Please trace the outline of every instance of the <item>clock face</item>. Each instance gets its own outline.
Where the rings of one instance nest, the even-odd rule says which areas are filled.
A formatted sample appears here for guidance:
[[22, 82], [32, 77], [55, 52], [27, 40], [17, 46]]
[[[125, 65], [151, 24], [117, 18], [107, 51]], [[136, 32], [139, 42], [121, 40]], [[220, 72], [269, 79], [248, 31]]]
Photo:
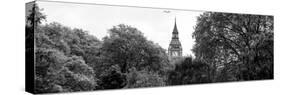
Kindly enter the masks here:
[[173, 37], [174, 38], [178, 38], [178, 35], [174, 34]]
[[178, 56], [178, 52], [172, 52], [172, 56]]

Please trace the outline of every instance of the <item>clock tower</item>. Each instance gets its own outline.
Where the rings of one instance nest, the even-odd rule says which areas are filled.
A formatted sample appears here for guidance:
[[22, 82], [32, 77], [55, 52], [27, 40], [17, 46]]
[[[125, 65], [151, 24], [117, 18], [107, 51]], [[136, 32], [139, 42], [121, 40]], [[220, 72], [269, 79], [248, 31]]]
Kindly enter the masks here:
[[178, 34], [179, 34], [178, 31], [176, 23], [176, 19], [175, 18], [175, 23], [174, 28], [172, 33], [172, 37], [171, 41], [169, 45], [168, 52], [168, 54], [171, 59], [178, 58], [182, 56], [182, 49], [181, 42], [180, 42]]

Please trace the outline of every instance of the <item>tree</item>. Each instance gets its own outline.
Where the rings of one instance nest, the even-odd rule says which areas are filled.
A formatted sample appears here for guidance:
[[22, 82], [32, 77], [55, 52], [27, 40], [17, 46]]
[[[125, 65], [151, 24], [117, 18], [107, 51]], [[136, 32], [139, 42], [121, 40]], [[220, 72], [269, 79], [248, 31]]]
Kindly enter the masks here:
[[100, 42], [93, 36], [89, 35], [86, 31], [79, 29], [71, 29], [62, 25], [58, 23], [49, 23], [51, 24], [42, 25], [38, 26], [35, 35], [36, 42], [35, 55], [36, 60], [35, 69], [36, 76], [35, 77], [35, 83], [36, 89], [34, 90], [38, 93], [66, 92], [75, 91], [87, 91], [96, 89], [98, 80], [96, 77], [96, 73], [93, 68], [96, 63], [91, 58], [97, 57], [95, 52], [99, 51], [97, 48]]
[[100, 88], [98, 89], [117, 89], [124, 88], [127, 84], [127, 79], [125, 74], [120, 72], [119, 68], [117, 67], [119, 66], [112, 66], [108, 72], [109, 73], [104, 73], [104, 74], [100, 76], [99, 86]]
[[38, 93], [44, 93], [59, 92], [61, 92], [57, 90], [59, 89], [55, 89], [53, 88], [57, 85], [53, 82], [55, 81], [54, 75], [55, 76], [57, 72], [58, 73], [60, 69], [62, 69], [63, 66], [67, 59], [67, 57], [62, 53], [61, 52], [54, 49], [49, 49], [39, 48], [41, 49], [36, 49], [35, 55], [36, 60], [35, 65], [35, 92]]
[[[31, 56], [29, 57], [34, 58], [34, 43], [35, 45], [34, 41], [35, 37], [34, 36], [35, 29], [37, 25], [41, 24], [41, 21], [46, 19], [46, 15], [43, 14], [39, 8], [36, 3], [33, 3], [31, 9], [32, 10], [28, 10], [27, 9], [28, 13], [26, 13], [26, 18], [25, 16], [26, 20], [25, 31], [26, 31], [25, 36], [26, 51], [24, 52], [26, 52], [26, 56]], [[26, 60], [26, 64], [30, 64], [35, 62], [32, 60]], [[30, 69], [32, 68], [28, 67], [26, 68], [30, 68]]]
[[206, 12], [198, 17], [197, 22], [193, 36], [196, 40], [196, 44], [194, 46], [193, 51], [195, 54], [196, 58], [208, 63], [212, 67], [217, 68], [212, 72], [214, 77], [218, 75], [221, 69], [228, 72], [221, 72], [223, 73], [228, 73], [231, 77], [225, 80], [233, 80], [234, 76], [236, 78], [234, 80], [242, 80], [265, 79], [269, 79], [273, 78], [273, 16], [258, 15], [242, 14], [224, 13], [212, 12]]
[[44, 9], [40, 9], [36, 3], [33, 3], [32, 9], [27, 11], [31, 12], [30, 13], [26, 18], [26, 22], [27, 20], [26, 25], [28, 26], [32, 26], [30, 27], [34, 28], [39, 24], [41, 24], [42, 20], [46, 20], [46, 15], [45, 15], [41, 12], [39, 12], [43, 10]]
[[189, 84], [204, 83], [208, 83], [212, 82], [211, 75], [208, 73], [210, 72], [212, 68], [207, 64], [198, 60], [192, 60], [192, 58], [191, 57], [187, 57], [183, 60], [177, 61], [175, 64], [175, 68], [176, 69], [169, 71], [168, 75], [168, 79], [167, 83], [170, 85], [178, 85]]
[[94, 90], [97, 85], [96, 81], [98, 80], [95, 78], [95, 74], [94, 70], [85, 63], [84, 60], [81, 59], [81, 57], [73, 56], [68, 61], [56, 76], [56, 78], [55, 83], [59, 85], [60, 85], [63, 90], [63, 92], [80, 91], [87, 91]]
[[[158, 45], [153, 43], [152, 41], [148, 41], [143, 35], [140, 31], [133, 27], [127, 25], [121, 24], [116, 26], [109, 30], [109, 36], [103, 38], [103, 43], [101, 48], [100, 49], [101, 52], [100, 57], [102, 61], [97, 65], [96, 66], [96, 71], [97, 69], [99, 76], [98, 74], [99, 79], [105, 79], [108, 81], [113, 81], [111, 82], [117, 81], [117, 80], [109, 78], [111, 76], [117, 76], [119, 77], [115, 79], [122, 80], [122, 81], [117, 82], [124, 87], [129, 85], [127, 81], [131, 78], [128, 74], [131, 73], [130, 69], [135, 68], [136, 72], [142, 71], [149, 72], [151, 73], [140, 73], [140, 75], [143, 74], [148, 74], [148, 76], [151, 74], [157, 76], [159, 76], [156, 74], [160, 74], [163, 73], [165, 68], [169, 65], [168, 57], [165, 52], [165, 50]], [[114, 86], [115, 87], [121, 88], [123, 87], [115, 86], [114, 85], [116, 84], [110, 84], [110, 82], [103, 82], [103, 85], [110, 85]], [[125, 80], [123, 76], [123, 75], [126, 75]], [[160, 75], [161, 78], [165, 75]], [[113, 67], [114, 67], [119, 69], [113, 69]], [[121, 83], [121, 82], [125, 82], [126, 83]], [[100, 87], [103, 88], [107, 88], [105, 87]]]
[[150, 72], [144, 71], [146, 70], [138, 71], [134, 68], [132, 68], [131, 70], [130, 68], [130, 73], [127, 74], [127, 84], [125, 88], [133, 88], [146, 87], [150, 87], [165, 86], [166, 83], [165, 82], [164, 78], [160, 76], [156, 73]]
[[168, 63], [167, 56], [164, 49], [162, 49], [159, 45], [155, 44], [152, 42], [147, 40], [140, 31], [133, 27], [121, 24], [109, 30], [111, 32], [110, 33], [109, 37], [104, 37], [104, 42], [102, 48], [105, 57], [108, 58], [107, 62], [110, 63], [118, 64], [121, 69], [121, 72], [124, 73], [128, 72], [128, 70], [132, 67], [136, 67], [137, 70], [147, 69], [150, 70], [154, 70], [154, 71], [158, 70], [166, 64]]

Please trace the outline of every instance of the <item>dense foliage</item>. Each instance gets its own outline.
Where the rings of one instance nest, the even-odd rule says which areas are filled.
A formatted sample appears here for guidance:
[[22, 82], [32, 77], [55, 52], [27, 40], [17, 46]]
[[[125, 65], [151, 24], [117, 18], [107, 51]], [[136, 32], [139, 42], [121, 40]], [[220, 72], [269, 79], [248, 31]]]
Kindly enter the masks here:
[[[133, 88], [142, 87], [152, 87], [170, 85], [176, 85], [202, 83], [264, 79], [273, 79], [273, 16], [252, 15], [240, 14], [222, 13], [206, 12], [198, 17], [197, 22], [193, 36], [196, 42], [193, 49], [196, 58], [189, 57], [185, 57], [175, 60], [169, 59], [165, 49], [151, 41], [147, 40], [141, 31], [131, 26], [123, 24], [117, 25], [108, 30], [109, 35], [100, 40], [82, 29], [72, 29], [56, 22], [41, 25], [41, 21], [46, 19], [45, 15], [39, 11], [39, 8], [35, 5], [27, 19], [26, 31], [31, 32], [35, 30], [34, 36], [35, 42], [35, 89], [36, 93], [68, 92], [73, 91], [83, 91], [107, 89]], [[33, 38], [27, 35], [27, 39]]]
[[[48, 89], [56, 89], [53, 87], [60, 88], [59, 92], [64, 91], [64, 92], [73, 91], [78, 91], [93, 90], [97, 85], [96, 81], [95, 72], [91, 66], [91, 65], [95, 63], [91, 62], [87, 63], [85, 60], [89, 60], [86, 56], [90, 55], [83, 52], [89, 52], [91, 49], [91, 52], [95, 52], [96, 51], [92, 48], [96, 48], [96, 45], [101, 43], [95, 37], [91, 36], [86, 32], [82, 30], [76, 29], [71, 29], [63, 26], [57, 23], [50, 23], [52, 24], [47, 24], [43, 26], [38, 26], [35, 33], [36, 46], [35, 53], [36, 62], [35, 66], [36, 74], [36, 85], [41, 87], [36, 87], [38, 92], [44, 92]], [[94, 57], [96, 53], [89, 53]], [[48, 90], [47, 90], [47, 92], [53, 92]], [[39, 84], [42, 82], [44, 84]]]
[[[99, 77], [103, 78], [106, 77], [107, 81], [102, 81], [100, 85], [109, 85], [114, 81], [118, 81], [119, 86], [132, 88], [133, 87], [160, 86], [164, 85], [163, 81], [163, 76], [158, 75], [164, 72], [165, 67], [169, 66], [167, 56], [164, 49], [150, 41], [147, 40], [139, 30], [127, 25], [121, 24], [116, 26], [109, 30], [110, 36], [104, 37], [102, 46], [100, 49], [101, 53], [100, 57], [101, 63], [97, 65], [96, 71], [98, 70]], [[117, 76], [111, 81], [109, 81], [108, 76], [114, 76], [111, 74], [115, 74]], [[121, 77], [125, 75], [127, 77]], [[156, 82], [152, 82], [153, 79]]]
[[171, 85], [176, 85], [189, 84], [204, 83], [208, 83], [212, 81], [209, 73], [212, 68], [210, 68], [209, 64], [207, 64], [197, 60], [192, 60], [192, 58], [190, 57], [188, 57], [183, 60], [181, 60], [175, 64], [175, 69], [169, 72], [168, 79], [169, 77], [168, 83]]
[[199, 16], [197, 20], [197, 24], [194, 31], [193, 36], [196, 41], [193, 50], [197, 59], [207, 63], [214, 69], [212, 72], [215, 81], [233, 81], [246, 80], [269, 79], [273, 79], [273, 16], [254, 15], [246, 14], [221, 13], [213, 12], [206, 12]]

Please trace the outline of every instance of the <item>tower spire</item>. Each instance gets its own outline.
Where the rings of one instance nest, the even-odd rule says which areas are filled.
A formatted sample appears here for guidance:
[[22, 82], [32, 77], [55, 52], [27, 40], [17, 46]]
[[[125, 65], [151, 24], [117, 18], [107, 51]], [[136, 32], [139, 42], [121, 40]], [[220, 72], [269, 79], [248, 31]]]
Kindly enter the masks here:
[[175, 23], [174, 28], [172, 33], [174, 34], [178, 34], [178, 32], [176, 22], [176, 16], [175, 19]]
[[175, 18], [175, 24], [176, 22], [176, 16]]
[[176, 22], [176, 18], [175, 16], [175, 21], [174, 28], [172, 34], [172, 39], [169, 45], [168, 52], [169, 57], [172, 58], [178, 58], [182, 56], [182, 50], [181, 43], [179, 39], [177, 26]]

